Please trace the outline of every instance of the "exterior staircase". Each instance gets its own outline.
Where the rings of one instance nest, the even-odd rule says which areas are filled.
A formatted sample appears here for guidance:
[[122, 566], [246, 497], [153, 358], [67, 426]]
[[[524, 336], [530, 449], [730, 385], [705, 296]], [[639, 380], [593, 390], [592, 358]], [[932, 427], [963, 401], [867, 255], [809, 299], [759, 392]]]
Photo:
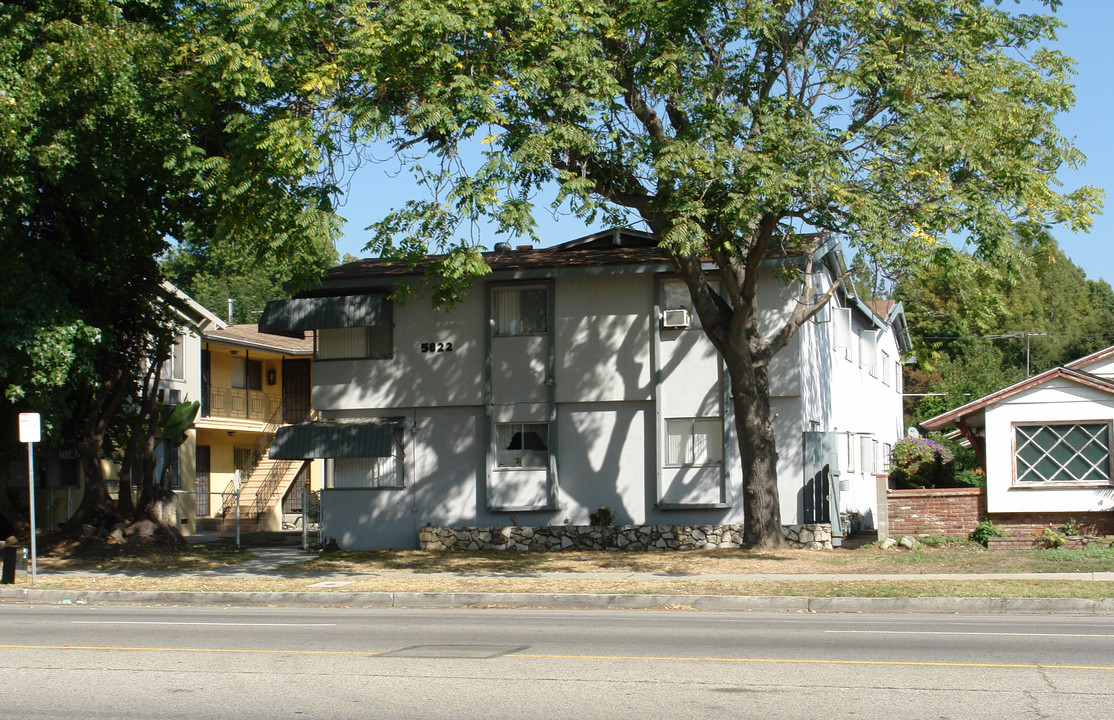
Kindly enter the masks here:
[[[273, 460], [265, 452], [242, 485], [239, 497], [239, 508], [240, 526], [242, 531], [264, 530], [265, 516], [268, 510], [281, 504], [283, 496], [309, 461], [305, 460]], [[226, 510], [219, 524], [219, 530], [224, 531], [236, 529], [236, 511], [234, 495], [230, 495], [226, 501]]]

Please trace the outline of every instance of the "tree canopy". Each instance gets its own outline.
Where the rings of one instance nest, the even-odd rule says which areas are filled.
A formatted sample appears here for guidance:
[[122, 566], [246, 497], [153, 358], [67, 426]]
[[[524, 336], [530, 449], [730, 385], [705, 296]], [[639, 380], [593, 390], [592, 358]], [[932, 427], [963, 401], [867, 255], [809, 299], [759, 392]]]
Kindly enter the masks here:
[[0, 290], [0, 380], [4, 418], [26, 408], [44, 412], [52, 443], [80, 449], [88, 489], [81, 513], [104, 512], [107, 505], [100, 465], [106, 433], [126, 396], [135, 393], [146, 368], [168, 347], [167, 336], [173, 332], [157, 260], [172, 238], [201, 238], [215, 242], [232, 237], [259, 253], [287, 257], [333, 238], [338, 224], [330, 200], [333, 187], [323, 168], [330, 140], [315, 121], [323, 104], [316, 79], [321, 70], [319, 49], [328, 43], [326, 26], [304, 32], [318, 13], [304, 3], [275, 0], [259, 3], [152, 0], [75, 0], [63, 3], [32, 1], [0, 4], [0, 248], [10, 279]]
[[[348, 7], [353, 31], [340, 103], [351, 116], [356, 137], [391, 138], [400, 154], [415, 156], [432, 197], [411, 201], [376, 225], [374, 250], [416, 263], [430, 250], [446, 253], [429, 274], [445, 280], [444, 301], [484, 269], [467, 227], [481, 218], [493, 221], [502, 233], [531, 235], [537, 194], [556, 182], [556, 203], [567, 202], [580, 216], [642, 222], [656, 234], [686, 281], [706, 333], [723, 357], [730, 379], [744, 468], [744, 506], [749, 546], [781, 543], [767, 372], [769, 360], [830, 295], [818, 297], [811, 272], [797, 277], [800, 304], [781, 325], [759, 328], [755, 294], [761, 260], [779, 244], [794, 244], [802, 230], [832, 233], [889, 268], [923, 266], [950, 235], [966, 239], [980, 259], [1009, 253], [1017, 224], [1063, 223], [1086, 229], [1102, 195], [1092, 187], [1061, 193], [1055, 174], [1083, 157], [1056, 129], [1054, 117], [1072, 105], [1071, 59], [1044, 46], [1059, 25], [1053, 17], [1010, 13], [1008, 7], [980, 0], [764, 0], [697, 2], [642, 0], [388, 0]], [[483, 148], [479, 167], [467, 167], [460, 150], [468, 142]], [[710, 282], [701, 260], [711, 260], [723, 282], [719, 292]]]
[[906, 276], [895, 286], [895, 294], [904, 303], [919, 365], [905, 386], [908, 392], [929, 393], [910, 405], [912, 420], [923, 420], [1034, 374], [1078, 358], [1114, 343], [1114, 291], [1105, 280], [1091, 280], [1068, 258], [1046, 232], [1019, 238], [1016, 256], [1004, 266], [981, 263], [951, 248], [939, 253], [936, 262]]

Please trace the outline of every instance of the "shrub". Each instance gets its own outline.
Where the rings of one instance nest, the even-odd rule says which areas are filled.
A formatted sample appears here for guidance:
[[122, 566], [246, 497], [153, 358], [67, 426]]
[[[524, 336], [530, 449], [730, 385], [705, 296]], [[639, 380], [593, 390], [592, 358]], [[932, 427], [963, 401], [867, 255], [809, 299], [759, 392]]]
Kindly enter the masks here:
[[1058, 532], [1050, 527], [1044, 529], [1039, 538], [1046, 548], [1055, 549], [1062, 547], [1064, 543], [1064, 537]]
[[898, 487], [946, 487], [953, 485], [954, 471], [952, 465], [955, 453], [943, 443], [931, 438], [906, 436], [897, 441], [891, 452], [891, 477], [895, 480]]
[[1003, 528], [994, 524], [988, 519], [984, 519], [978, 523], [975, 529], [969, 536], [969, 540], [980, 544], [984, 546], [988, 546], [988, 538], [993, 537], [1001, 537], [1006, 534]]
[[1059, 528], [1059, 533], [1065, 536], [1078, 536], [1082, 534], [1081, 528], [1076, 520], [1073, 517], [1068, 519], [1066, 523]]
[[964, 470], [960, 470], [955, 473], [954, 479], [957, 484], [974, 487], [986, 487], [986, 475], [979, 470]]
[[609, 507], [601, 505], [599, 509], [595, 512], [590, 514], [589, 519], [590, 525], [597, 526], [611, 526], [613, 523], [613, 514]]

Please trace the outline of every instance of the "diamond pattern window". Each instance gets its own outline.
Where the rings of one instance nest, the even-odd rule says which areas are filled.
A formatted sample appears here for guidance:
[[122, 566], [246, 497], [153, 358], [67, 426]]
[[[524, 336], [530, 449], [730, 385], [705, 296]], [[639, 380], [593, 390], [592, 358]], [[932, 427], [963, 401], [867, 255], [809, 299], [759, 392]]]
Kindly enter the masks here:
[[1015, 425], [1015, 461], [1016, 479], [1018, 483], [1064, 482], [1111, 482], [1110, 424], [1103, 422], [1089, 423], [1022, 425]]

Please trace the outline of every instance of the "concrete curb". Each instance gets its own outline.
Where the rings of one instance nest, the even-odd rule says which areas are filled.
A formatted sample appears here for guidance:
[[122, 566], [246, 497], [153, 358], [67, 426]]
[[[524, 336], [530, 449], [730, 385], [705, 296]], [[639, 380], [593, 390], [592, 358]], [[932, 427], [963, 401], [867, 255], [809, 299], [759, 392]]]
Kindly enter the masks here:
[[1065, 614], [1080, 615], [1114, 615], [1114, 599], [1028, 598], [881, 598], [769, 596], [503, 593], [340, 592], [195, 592], [161, 591], [40, 590], [20, 588], [0, 588], [0, 602], [67, 604], [120, 604], [267, 607], [279, 606], [389, 608], [478, 608], [621, 609], [682, 609], [743, 612], [750, 611], [836, 613], [878, 612], [885, 613]]

